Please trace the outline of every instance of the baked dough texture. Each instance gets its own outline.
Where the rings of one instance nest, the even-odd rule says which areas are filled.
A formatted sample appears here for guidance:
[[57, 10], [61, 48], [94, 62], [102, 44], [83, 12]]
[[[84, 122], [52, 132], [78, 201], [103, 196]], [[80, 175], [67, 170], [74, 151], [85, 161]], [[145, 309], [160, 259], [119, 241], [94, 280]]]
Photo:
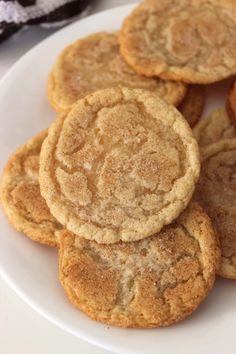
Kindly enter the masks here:
[[99, 89], [103, 89], [118, 86], [123, 86], [133, 88], [140, 88], [152, 91], [157, 93], [169, 103], [177, 106], [185, 96], [186, 90], [186, 86], [182, 83], [178, 82], [166, 81], [156, 78], [148, 78], [138, 74], [130, 67], [126, 63], [119, 52], [119, 45], [116, 33], [107, 33], [103, 32], [91, 35], [83, 39], [78, 40], [63, 50], [56, 62], [50, 74], [48, 82], [48, 99], [54, 109], [58, 112], [60, 112], [69, 107], [80, 98]]
[[204, 90], [203, 86], [197, 85], [189, 85], [188, 87], [186, 96], [178, 107], [179, 110], [192, 128], [197, 124], [201, 117], [204, 107], [205, 103], [205, 99]]
[[231, 120], [233, 125], [236, 126], [236, 80], [235, 80], [232, 85], [228, 94], [228, 97], [226, 103], [226, 109], [229, 116]]
[[39, 134], [17, 149], [6, 164], [1, 180], [0, 187], [0, 195], [2, 204], [5, 212], [10, 222], [18, 231], [23, 233], [34, 241], [50, 246], [57, 246], [57, 233], [63, 228], [54, 218], [50, 213], [45, 201], [40, 194], [40, 189], [38, 180], [39, 158], [42, 143], [47, 135], [47, 130]]
[[216, 270], [219, 264], [220, 253], [211, 223], [208, 217], [197, 204], [191, 203], [181, 216], [172, 224], [167, 226], [158, 234], [139, 241], [127, 243], [121, 242], [110, 245], [104, 245], [84, 239], [65, 230], [60, 236], [59, 261], [59, 272], [61, 283], [70, 301], [91, 318], [104, 323], [124, 327], [137, 327], [146, 328], [167, 326], [183, 319], [194, 311], [207, 295], [214, 283]]
[[141, 3], [124, 21], [120, 34], [121, 53], [127, 62], [138, 72], [147, 76], [158, 76], [164, 79], [182, 81], [187, 83], [204, 84], [212, 83], [223, 79], [236, 73], [236, 2], [231, 0], [147, 0]]
[[199, 182], [197, 186], [194, 198], [202, 205], [210, 217], [219, 237], [222, 256], [218, 274], [227, 278], [236, 279], [236, 193], [236, 139], [225, 139], [204, 148], [202, 152], [202, 157], [201, 172]]
[[112, 88], [94, 93], [78, 101], [70, 112], [61, 115], [50, 128], [48, 136], [43, 145], [40, 158], [40, 180], [41, 192], [54, 216], [69, 230], [80, 236], [102, 243], [112, 243], [121, 241], [131, 241], [141, 239], [160, 231], [162, 227], [174, 220], [187, 205], [191, 198], [199, 175], [199, 154], [197, 144], [187, 123], [176, 108], [166, 103], [155, 94], [140, 89]]
[[234, 126], [231, 122], [225, 109], [219, 109], [209, 114], [209, 116], [202, 120], [194, 127], [193, 132], [195, 137], [199, 144], [200, 148], [203, 148], [210, 144], [215, 143], [223, 139], [236, 138], [236, 131]]

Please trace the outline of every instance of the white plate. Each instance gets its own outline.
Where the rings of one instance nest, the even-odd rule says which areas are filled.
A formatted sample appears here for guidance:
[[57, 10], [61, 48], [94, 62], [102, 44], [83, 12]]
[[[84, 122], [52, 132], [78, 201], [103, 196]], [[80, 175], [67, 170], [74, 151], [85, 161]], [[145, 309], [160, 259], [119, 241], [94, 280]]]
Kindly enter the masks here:
[[[92, 321], [69, 304], [59, 283], [57, 276], [57, 251], [39, 245], [19, 234], [9, 225], [0, 209], [0, 269], [2, 275], [8, 283], [17, 293], [21, 297], [38, 312], [63, 329], [89, 342], [117, 353], [127, 353], [194, 354], [205, 353], [210, 354], [235, 353], [236, 305], [235, 288], [236, 282], [218, 279], [213, 291], [207, 299], [192, 316], [180, 323], [164, 329], [142, 330], [122, 329], [110, 327]], [[117, 30], [125, 16], [130, 12], [133, 7], [129, 5], [103, 12], [80, 21], [58, 32], [37, 46], [22, 58], [10, 71], [1, 82], [0, 89], [0, 170], [3, 167], [9, 155], [18, 146], [51, 123], [55, 115], [47, 103], [46, 90], [47, 75], [58, 53], [69, 43], [90, 33], [105, 30]], [[224, 82], [213, 86], [208, 89], [208, 99], [207, 110], [223, 105], [229, 82]]]

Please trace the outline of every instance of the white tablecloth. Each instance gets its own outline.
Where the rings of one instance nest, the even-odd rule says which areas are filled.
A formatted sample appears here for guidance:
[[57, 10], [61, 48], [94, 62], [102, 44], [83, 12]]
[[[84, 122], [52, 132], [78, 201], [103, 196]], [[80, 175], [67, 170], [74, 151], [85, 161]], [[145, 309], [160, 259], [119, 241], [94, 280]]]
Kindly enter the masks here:
[[[42, 317], [21, 300], [8, 286], [0, 277], [0, 354], [93, 354], [105, 354], [109, 352], [95, 347], [64, 332], [52, 324]], [[0, 45], [0, 78], [4, 75], [11, 66], [25, 53], [32, 47], [39, 42], [55, 31], [36, 27], [27, 31], [22, 32]], [[90, 13], [94, 13], [102, 10], [121, 5], [135, 2], [135, 0], [98, 0]]]

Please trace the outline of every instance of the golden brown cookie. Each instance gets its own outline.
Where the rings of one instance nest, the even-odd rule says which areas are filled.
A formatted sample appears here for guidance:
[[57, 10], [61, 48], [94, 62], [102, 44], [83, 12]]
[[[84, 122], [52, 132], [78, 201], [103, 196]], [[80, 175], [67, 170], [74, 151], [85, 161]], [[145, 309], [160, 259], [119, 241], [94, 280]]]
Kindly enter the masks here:
[[208, 217], [197, 204], [191, 203], [183, 214], [172, 224], [166, 227], [158, 234], [139, 241], [127, 243], [120, 243], [109, 245], [104, 245], [84, 239], [65, 230], [60, 236], [59, 261], [59, 274], [62, 285], [70, 301], [77, 307], [93, 319], [112, 325], [124, 327], [140, 327], [145, 328], [167, 326], [183, 319], [194, 311], [207, 295], [214, 283], [216, 270], [219, 264], [220, 253], [211, 223]]
[[63, 50], [56, 62], [49, 77], [48, 84], [48, 100], [58, 113], [69, 107], [80, 98], [99, 89], [121, 86], [146, 89], [157, 93], [170, 104], [177, 105], [181, 102], [186, 92], [186, 88], [184, 84], [179, 82], [164, 81], [160, 79], [148, 78], [138, 74], [125, 63], [119, 52], [119, 46], [116, 34], [103, 32], [92, 35], [77, 41]]
[[199, 144], [200, 148], [204, 148], [206, 146], [219, 141], [222, 139], [236, 138], [236, 132], [235, 128], [232, 124], [225, 110], [226, 109], [219, 109], [209, 114], [208, 117], [200, 121], [193, 129], [194, 135]]
[[236, 139], [225, 139], [204, 148], [202, 152], [202, 159], [200, 179], [196, 189], [195, 199], [199, 201], [211, 218], [214, 225], [219, 236], [222, 256], [220, 268], [218, 274], [227, 278], [236, 279]]
[[198, 122], [201, 117], [203, 110], [205, 102], [205, 98], [203, 86], [197, 85], [189, 85], [188, 87], [186, 96], [182, 102], [178, 107], [179, 110], [185, 118], [191, 127], [194, 127]]
[[18, 231], [22, 232], [31, 239], [40, 243], [50, 246], [57, 246], [57, 241], [56, 236], [58, 231], [63, 228], [54, 218], [50, 213], [45, 201], [41, 196], [38, 179], [39, 159], [39, 155], [42, 143], [47, 135], [47, 130], [39, 134], [17, 149], [10, 158], [6, 165], [1, 179], [0, 190], [1, 201], [5, 212], [10, 222]]
[[226, 103], [226, 109], [229, 116], [231, 120], [233, 125], [236, 126], [236, 80], [235, 80], [232, 85], [230, 89]]
[[102, 243], [137, 240], [151, 235], [176, 218], [187, 205], [192, 196], [199, 173], [199, 156], [197, 144], [187, 123], [177, 109], [166, 103], [155, 94], [140, 89], [113, 88], [98, 91], [78, 101], [69, 114], [62, 114], [49, 129], [48, 136], [43, 145], [40, 157], [40, 179], [41, 191], [53, 215], [69, 230], [80, 236]]
[[148, 76], [158, 76], [164, 79], [182, 81], [188, 83], [208, 84], [221, 80], [236, 73], [236, 2], [231, 0], [146, 0], [141, 3], [124, 21], [120, 34], [121, 53], [127, 62], [139, 73]]

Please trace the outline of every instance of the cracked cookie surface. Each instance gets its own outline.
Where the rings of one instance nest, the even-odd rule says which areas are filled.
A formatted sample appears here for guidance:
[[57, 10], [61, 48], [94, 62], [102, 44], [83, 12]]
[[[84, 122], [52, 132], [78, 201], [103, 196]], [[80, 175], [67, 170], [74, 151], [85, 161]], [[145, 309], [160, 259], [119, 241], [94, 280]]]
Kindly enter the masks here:
[[48, 95], [49, 101], [56, 111], [60, 112], [69, 107], [80, 98], [99, 89], [103, 89], [118, 86], [122, 86], [132, 88], [140, 88], [152, 91], [158, 94], [170, 104], [177, 105], [181, 102], [186, 92], [186, 88], [184, 84], [179, 82], [164, 81], [160, 79], [150, 78], [137, 74], [130, 66], [128, 66], [120, 54], [118, 40], [116, 34], [103, 32], [92, 35], [77, 41], [65, 49], [58, 58], [51, 72], [48, 82]]
[[209, 114], [209, 116], [200, 121], [194, 128], [193, 131], [195, 137], [198, 142], [199, 146], [201, 149], [213, 143], [215, 143], [223, 139], [227, 139], [236, 138], [236, 131], [234, 126], [229, 118], [227, 113], [226, 113], [225, 109], [219, 109]]
[[139, 241], [127, 243], [120, 242], [112, 245], [104, 245], [84, 239], [65, 230], [60, 234], [59, 261], [59, 274], [62, 285], [70, 301], [77, 307], [93, 319], [112, 325], [124, 327], [136, 327], [147, 328], [165, 326], [172, 324], [183, 319], [194, 311], [207, 295], [215, 280], [215, 273], [219, 263], [220, 256], [216, 238], [209, 218], [196, 203], [191, 203], [180, 217], [172, 224], [167, 226], [158, 234]]
[[236, 279], [236, 199], [236, 139], [225, 139], [204, 148], [202, 152], [202, 161], [200, 178], [194, 195], [194, 199], [200, 202], [210, 217], [219, 237], [222, 257], [218, 274], [227, 278]]
[[121, 53], [127, 62], [138, 72], [147, 76], [158, 76], [165, 79], [177, 80], [189, 83], [207, 84], [221, 80], [236, 73], [236, 2], [231, 0], [146, 0], [141, 3], [124, 21], [120, 34]]
[[177, 109], [167, 104], [155, 94], [140, 89], [114, 88], [96, 92], [77, 102], [69, 113], [62, 114], [53, 124], [43, 145], [40, 157], [40, 181], [41, 191], [53, 215], [69, 230], [80, 236], [102, 243], [114, 243], [120, 240], [131, 241], [147, 237], [158, 231], [177, 217], [186, 206], [191, 198], [199, 173], [199, 156], [197, 144], [188, 125]]
[[40, 243], [50, 246], [57, 246], [56, 234], [63, 228], [54, 218], [50, 213], [45, 201], [41, 195], [38, 179], [39, 161], [39, 156], [42, 144], [47, 135], [47, 131], [44, 131], [33, 138], [16, 150], [7, 163], [4, 170], [0, 185], [0, 191], [1, 201], [5, 212], [10, 222], [18, 231], [22, 232], [31, 239]]
[[185, 97], [181, 103], [178, 107], [178, 109], [182, 114], [189, 124], [192, 129], [196, 124], [197, 124], [201, 117], [204, 107], [205, 101], [204, 90], [202, 86], [198, 85], [189, 85], [187, 89], [187, 92]]

